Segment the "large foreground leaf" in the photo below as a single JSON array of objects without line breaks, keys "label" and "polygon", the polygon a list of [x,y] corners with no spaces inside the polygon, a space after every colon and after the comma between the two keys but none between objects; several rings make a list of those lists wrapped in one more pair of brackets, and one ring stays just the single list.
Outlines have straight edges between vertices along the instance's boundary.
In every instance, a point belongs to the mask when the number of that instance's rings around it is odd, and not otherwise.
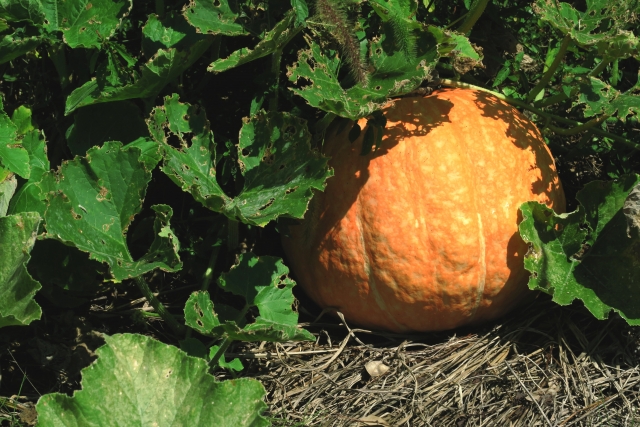
[{"label": "large foreground leaf", "polygon": [[143,426],[171,427],[178,426],[254,427],[268,426],[268,421],[259,414],[267,407],[262,400],[265,394],[263,386],[256,380],[246,378],[219,382],[207,372],[207,364],[203,359],[192,357],[175,347],[167,345],[142,335],[123,334],[105,337],[106,345],[95,351],[98,356],[97,362],[83,370],[82,390],[75,392],[73,396],[56,393],[43,396],[36,405],[39,427],[120,427]]},{"label": "large foreground leaf", "polygon": [[103,147],[90,149],[85,157],[78,157],[63,164],[57,173],[47,175],[45,184],[49,191],[48,201],[49,205],[45,215],[48,237],[57,239],[90,254],[91,258],[109,264],[112,273],[117,280],[135,277],[158,267],[166,271],[178,271],[181,267],[177,253],[178,243],[169,226],[169,220],[172,214],[171,208],[165,205],[153,206],[156,213],[155,228],[156,238],[149,252],[139,260],[134,261],[128,250],[125,233],[135,215],[140,211],[142,202],[151,173],[142,163],[140,150],[136,146],[126,150],[117,142],[106,142]]},{"label": "large foreground leaf", "polygon": [[630,175],[613,182],[593,181],[576,195],[581,207],[572,213],[557,215],[550,209],[536,202],[526,202],[520,207],[524,218],[519,227],[522,238],[532,246],[525,257],[525,266],[532,274],[529,281],[529,287],[552,295],[554,301],[561,305],[566,305],[577,299],[582,300],[591,313],[600,320],[606,318],[611,310],[615,310],[632,325],[640,325],[640,307],[637,303],[640,299],[640,234],[638,228],[629,226],[629,215],[625,216],[625,211],[633,213],[633,196],[629,197],[632,190],[640,181],[640,176]]},{"label": "large foreground leaf", "polygon": [[[162,169],[178,186],[192,194],[194,198],[210,209],[224,214],[230,218],[254,225],[263,226],[280,216],[302,218],[314,189],[323,190],[325,181],[331,174],[327,167],[327,159],[312,151],[310,147],[310,137],[305,121],[286,113],[268,113],[260,112],[245,123],[241,129],[238,150],[239,165],[245,181],[242,191],[234,198],[225,194],[216,180],[215,146],[208,122],[203,112],[194,107],[178,102],[178,97],[165,98],[165,105],[155,110],[150,123],[152,136],[165,145],[165,161]],[[182,144],[178,150],[167,143],[169,134],[176,135]]]},{"label": "large foreground leaf", "polygon": [[33,212],[0,217],[0,327],[11,325],[26,325],[41,317],[41,309],[33,298],[36,292],[42,286],[31,277],[26,268],[41,220],[40,215]]},{"label": "large foreground leaf", "polygon": [[[267,256],[257,256],[253,254],[243,254],[238,264],[227,273],[221,275],[218,284],[223,289],[245,299],[245,306],[241,311],[219,304],[215,309],[207,292],[197,292],[191,295],[185,307],[185,323],[202,334],[218,337],[227,337],[234,340],[257,341],[315,340],[313,336],[307,331],[298,327],[298,315],[293,309],[294,298],[292,292],[295,282],[287,276],[289,271],[280,258]],[[252,308],[258,309],[259,314],[252,323],[248,323],[244,315]]]}]

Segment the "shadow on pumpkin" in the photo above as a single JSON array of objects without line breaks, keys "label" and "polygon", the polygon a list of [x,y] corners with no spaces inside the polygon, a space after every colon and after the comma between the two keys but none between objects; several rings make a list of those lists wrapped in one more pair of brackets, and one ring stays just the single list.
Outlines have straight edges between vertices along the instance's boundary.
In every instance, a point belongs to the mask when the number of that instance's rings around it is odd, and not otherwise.
[{"label": "shadow on pumpkin", "polygon": [[[379,157],[387,155],[407,138],[419,137],[421,145],[431,142],[426,136],[435,129],[454,120],[461,120],[471,139],[476,137],[473,126],[477,125],[477,119],[465,120],[464,113],[452,111],[453,101],[458,102],[457,97],[448,100],[444,89],[445,96],[430,98],[429,108],[425,108],[421,98],[406,97],[384,112],[387,123],[381,146],[364,156],[360,155],[367,128],[365,119],[360,121],[361,133],[352,144],[349,139],[351,122],[336,122],[327,133],[324,154],[331,158],[329,164],[335,169],[335,175],[328,180],[325,192],[316,194],[302,224],[295,233],[303,243],[288,255],[297,259],[300,265],[292,265],[300,281],[307,290],[317,284],[335,280],[338,276],[331,272],[353,264],[348,248],[360,245],[357,239],[358,233],[346,232],[338,243],[333,238],[327,238],[347,215],[358,217],[358,221],[347,221],[345,227],[356,227],[360,221],[365,222],[374,215],[378,218],[398,218],[398,212],[389,207],[387,216],[385,207],[374,203],[373,207],[356,206],[357,211],[350,211],[358,199],[365,184],[372,179],[384,179],[376,185],[393,193],[395,183],[392,175],[372,177],[372,162]],[[513,306],[517,299],[526,298],[527,293],[523,296],[527,275],[522,262],[527,246],[516,231],[508,237],[505,259],[509,272],[503,279],[507,285],[495,287],[485,294],[483,309],[477,312],[475,321],[486,320],[495,316],[492,307]],[[506,122],[507,126],[502,125],[496,129],[505,129],[506,136],[516,144],[521,143],[520,149],[526,150],[529,146],[532,134],[539,135],[538,131],[526,118],[506,104],[497,101],[489,95],[475,92],[473,97],[464,97],[459,100],[472,108],[474,101],[481,110],[483,116]],[[329,293],[338,292],[338,298],[326,296],[341,301],[359,301],[364,297],[358,290],[334,285]],[[408,150],[405,156],[399,151],[395,157],[400,170],[420,166],[414,151]],[[536,156],[535,161],[543,170],[543,176],[549,176],[553,166],[552,158],[544,150],[533,150]],[[556,192],[541,182],[533,182],[535,195]],[[437,138],[432,141],[439,143],[434,156],[447,149],[448,139]],[[308,260],[317,259],[321,255],[325,257],[323,267],[319,269],[315,266],[309,267]],[[324,301],[316,288],[311,290],[313,298],[322,305],[331,305],[331,301]],[[405,203],[419,203],[421,185],[417,183],[413,199]],[[377,263],[376,255],[369,254],[371,263]],[[492,134],[492,138],[498,137],[499,130]],[[404,194],[408,189],[398,186]],[[393,229],[396,224],[392,224],[385,229]],[[408,231],[398,229],[396,234]],[[375,212],[363,211],[374,208]],[[386,197],[382,203],[392,199]],[[440,173],[437,166],[434,173]],[[325,203],[325,196],[331,203]],[[499,158],[503,165],[506,160]],[[461,153],[464,159],[464,149]]]},{"label": "shadow on pumpkin", "polygon": [[[533,123],[514,107],[487,93],[478,91],[474,94],[476,98],[475,102],[478,107],[484,116],[502,121],[508,124],[506,136],[512,140],[515,145],[522,149],[531,149],[528,143],[527,134],[534,135],[536,139],[543,140],[539,130]],[[543,154],[546,150],[532,150],[536,157],[536,166],[542,171],[544,176],[549,176],[555,169],[552,157]],[[532,193],[539,195],[543,193],[552,194],[556,193],[561,190],[561,184],[558,178],[554,182],[546,183],[542,180],[538,180],[532,183]],[[562,208],[559,212],[564,212],[564,202],[559,203]],[[557,211],[559,201],[555,199]]]},{"label": "shadow on pumpkin", "polygon": [[[424,108],[417,107],[421,98],[415,97],[415,108],[390,108],[384,112],[388,122],[380,147],[372,149],[367,155],[361,155],[365,135],[368,129],[365,119],[361,119],[359,123],[362,129],[358,138],[350,143],[349,135],[353,122],[341,120],[333,125],[327,133],[326,141],[330,141],[323,150],[325,155],[331,158],[329,165],[334,168],[335,175],[329,179],[324,193],[316,192],[307,213],[311,218],[306,223],[305,233],[309,235],[323,236],[334,227],[343,218],[356,201],[361,190],[370,178],[369,164],[375,159],[386,155],[392,150],[405,138],[424,136],[443,123],[449,122],[448,114],[453,105],[450,101],[435,98],[432,102],[433,107],[428,115],[416,115],[414,110],[419,109],[424,114]],[[328,206],[323,203],[325,196],[333,202]],[[320,220],[322,230],[315,230]],[[324,207],[322,213],[318,210],[320,206]],[[318,242],[307,241],[311,245]],[[396,123],[389,126],[389,122]],[[374,128],[374,132],[381,131]],[[407,159],[408,163],[413,159]]]}]

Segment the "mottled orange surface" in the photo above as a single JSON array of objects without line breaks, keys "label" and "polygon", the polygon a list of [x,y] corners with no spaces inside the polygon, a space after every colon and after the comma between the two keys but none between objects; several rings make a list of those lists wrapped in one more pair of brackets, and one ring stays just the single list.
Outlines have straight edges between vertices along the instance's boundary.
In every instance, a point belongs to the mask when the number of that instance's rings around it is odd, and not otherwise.
[{"label": "mottled orange surface", "polygon": [[359,139],[350,144],[348,135],[351,125],[337,124],[328,132],[324,149],[335,172],[324,191],[314,198],[302,224],[291,228],[291,238],[283,238],[283,244],[297,281],[313,299],[323,307],[336,307],[349,321],[366,327],[396,331],[436,331],[484,321],[503,315],[531,293],[526,286],[528,275],[523,266],[523,258],[528,248],[518,234],[519,205],[527,200],[536,200],[564,212],[565,200],[552,157],[536,127],[514,108],[486,93],[461,89],[447,89],[424,98],[411,97],[398,100],[385,110],[387,123],[381,148],[365,156],[360,155],[366,120],[358,122],[363,129]]}]

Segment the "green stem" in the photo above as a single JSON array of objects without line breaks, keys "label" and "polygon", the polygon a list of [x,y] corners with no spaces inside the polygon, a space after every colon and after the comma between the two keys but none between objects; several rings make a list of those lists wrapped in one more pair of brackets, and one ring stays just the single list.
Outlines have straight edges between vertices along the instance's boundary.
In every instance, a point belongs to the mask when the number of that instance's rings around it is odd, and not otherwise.
[{"label": "green stem", "polygon": [[228,337],[225,338],[224,338],[220,345],[220,346],[217,351],[209,362],[209,366],[217,366],[220,359],[234,340]]},{"label": "green stem", "polygon": [[[586,126],[583,123],[545,112],[522,101],[508,97],[504,95],[482,87],[449,79],[441,79],[440,82],[442,85],[476,90],[489,93],[508,103],[528,110],[544,118],[575,127]],[[595,134],[612,139],[634,149],[640,148],[640,145],[620,136],[593,127],[598,123],[596,123],[582,130],[588,129]],[[552,130],[560,128],[547,126]],[[562,131],[570,131],[573,129],[566,129]]]},{"label": "green stem", "polygon": [[[562,102],[577,94],[580,88],[574,87],[571,91],[569,95],[567,95],[563,92],[546,98],[544,98],[539,101],[533,104],[537,107],[545,107],[557,103]],[[609,57],[605,57],[598,65],[587,74],[587,78],[591,77],[595,77],[599,75],[613,59]]]},{"label": "green stem", "polygon": [[239,243],[239,230],[238,221],[228,218],[227,225],[228,229],[227,246],[229,251],[233,251],[238,247]]},{"label": "green stem", "polygon": [[177,320],[166,309],[163,305],[152,292],[147,283],[141,276],[136,276],[134,280],[142,294],[152,306],[157,314],[164,320],[169,327],[176,335],[183,336],[184,334],[184,325],[179,324]]},{"label": "green stem", "polygon": [[213,246],[212,251],[208,265],[203,276],[203,282],[201,288],[204,291],[208,290],[210,284],[213,277],[213,273],[217,258],[220,251],[220,246],[216,245],[217,246]]},{"label": "green stem", "polygon": [[[227,336],[222,341],[217,351],[209,362],[209,366],[216,366],[223,355],[234,340]],[[248,311],[250,307],[247,303],[236,319],[236,323],[243,319]]]},{"label": "green stem", "polygon": [[588,130],[599,124],[600,124],[610,117],[610,115],[604,114],[601,116],[593,119],[583,124],[578,125],[569,129],[564,129],[549,125],[547,127],[557,134],[564,135],[574,135],[581,132]]},{"label": "green stem", "polygon": [[552,63],[549,67],[545,72],[538,83],[529,93],[527,97],[527,102],[529,103],[533,101],[536,97],[547,85],[551,80],[560,65],[566,54],[568,47],[573,43],[571,38],[568,33],[563,39],[561,43],[560,47]]},{"label": "green stem", "polygon": [[490,0],[476,0],[472,5],[466,18],[457,31],[463,34],[466,34],[471,31],[472,28],[483,13],[489,1]]},{"label": "green stem", "polygon": [[588,77],[596,77],[615,59],[612,57],[605,56],[602,60],[588,75]]},{"label": "green stem", "polygon": [[467,12],[447,25],[444,29],[448,29],[447,30],[451,28],[456,24],[464,19],[468,16],[470,12],[468,10]]},{"label": "green stem", "polygon": [[[558,103],[570,98],[563,92],[560,93],[556,94],[542,99],[533,103],[535,107],[543,108],[544,107]],[[573,91],[571,94],[573,95]]]}]

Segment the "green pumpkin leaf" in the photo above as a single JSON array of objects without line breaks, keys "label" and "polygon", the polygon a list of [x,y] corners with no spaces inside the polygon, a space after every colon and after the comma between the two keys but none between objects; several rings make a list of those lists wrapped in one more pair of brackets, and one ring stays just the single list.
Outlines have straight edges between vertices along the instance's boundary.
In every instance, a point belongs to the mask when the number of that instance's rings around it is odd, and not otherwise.
[{"label": "green pumpkin leaf", "polygon": [[140,211],[147,185],[151,177],[151,173],[140,160],[140,151],[135,148],[123,150],[120,143],[108,142],[101,147],[90,149],[85,157],[78,157],[62,165],[58,172],[48,174],[45,178],[50,189],[45,217],[48,238],[54,238],[90,254],[90,258],[108,264],[114,277],[119,281],[141,275],[156,268],[160,268],[166,271],[176,271],[182,268],[177,254],[178,242],[168,225],[172,212],[170,207],[163,205],[152,206],[156,214],[154,229],[156,237],[148,253],[135,262],[128,251],[125,233],[135,215]]},{"label": "green pumpkin leaf", "polygon": [[212,37],[196,32],[195,28],[188,23],[183,15],[173,12],[161,19],[155,14],[150,15],[142,30],[143,37],[142,46],[145,56],[150,57],[154,55],[158,50],[176,48],[179,50],[189,50],[195,43],[205,40],[210,40]]},{"label": "green pumpkin leaf", "polygon": [[17,180],[13,174],[5,177],[0,183],[0,217],[6,216],[9,206],[10,201],[15,193],[17,186]]},{"label": "green pumpkin leaf", "polygon": [[0,327],[12,325],[27,325],[41,316],[41,309],[33,298],[36,292],[41,288],[40,284],[31,277],[26,268],[36,237],[41,218],[37,212],[26,212],[18,214],[0,217]]},{"label": "green pumpkin leaf", "polygon": [[[253,254],[245,254],[240,257],[239,263],[228,272],[221,275],[218,284],[222,289],[244,298],[246,307],[239,313],[225,311],[217,313],[207,291],[193,293],[185,306],[185,323],[202,334],[217,337],[225,337],[233,340],[258,341],[314,340],[314,336],[307,331],[298,327],[298,315],[293,309],[294,298],[292,292],[295,282],[287,276],[289,271],[280,258],[267,256],[257,256]],[[252,308],[256,308],[259,314],[252,323],[247,323],[244,314]]]},{"label": "green pumpkin leaf", "polygon": [[229,57],[217,60],[208,67],[208,71],[217,72],[221,72],[244,64],[271,54],[277,50],[282,49],[292,38],[296,36],[301,28],[300,26],[295,27],[294,23],[296,19],[296,15],[291,11],[269,31],[265,35],[256,45],[253,49],[243,48],[233,52]]},{"label": "green pumpkin leaf", "polygon": [[[306,126],[306,122],[287,113],[268,113],[260,112],[243,125],[238,146],[240,171],[244,177],[244,186],[239,195],[233,198],[226,195],[216,180],[215,145],[204,112],[186,104],[180,104],[176,95],[165,99],[165,105],[156,109],[150,122],[150,133],[163,145],[165,152],[165,161],[162,169],[173,181],[207,208],[248,224],[262,226],[281,216],[302,217],[313,194],[312,189],[323,190],[325,180],[332,174],[327,168],[327,159],[312,151],[310,147],[310,135]],[[175,135],[181,142],[181,148],[177,149],[167,144],[166,131]]]},{"label": "green pumpkin leaf", "polygon": [[[432,71],[441,55],[453,55],[461,36],[454,37],[435,26],[423,26],[415,22],[408,30],[415,39],[415,53],[408,54],[406,46],[394,40],[394,28],[389,25],[385,33],[371,43],[367,60],[368,68],[366,81],[344,88],[339,78],[340,69],[343,64],[340,58],[326,51],[311,38],[307,38],[309,49],[300,51],[297,62],[289,69],[289,79],[298,84],[300,80],[312,83],[301,88],[291,88],[295,93],[305,99],[311,106],[354,120],[365,117],[382,108],[389,98],[409,93],[419,87],[425,79],[429,79]],[[455,51],[456,55],[465,56],[463,50]],[[475,50],[471,49],[475,58],[479,58]]]},{"label": "green pumpkin leaf", "polygon": [[13,60],[33,50],[43,42],[43,37],[37,36],[22,36],[15,33],[2,36],[0,40],[0,64],[2,64]]},{"label": "green pumpkin leaf", "polygon": [[4,112],[0,108],[0,165],[10,171],[19,175],[23,178],[28,179],[31,172],[29,165],[29,155],[27,151],[22,145],[17,133],[18,128]]},{"label": "green pumpkin leaf", "polygon": [[599,54],[614,58],[625,58],[638,55],[638,38],[627,28],[640,11],[640,4],[623,0],[586,0],[586,7],[584,12],[576,9],[570,4],[565,2],[552,2],[544,0],[537,0],[534,9],[541,19],[564,34],[569,34],[573,40],[583,47],[596,46]]},{"label": "green pumpkin leaf", "polygon": [[640,96],[630,93],[622,93],[603,81],[591,76],[587,83],[580,84],[580,89],[577,101],[573,105],[585,105],[584,112],[585,117],[591,117],[602,114],[610,116],[616,115],[624,123],[628,116],[636,116],[640,114]]},{"label": "green pumpkin leaf", "polygon": [[5,0],[0,3],[0,18],[4,19],[10,22],[26,22],[38,26],[43,24],[45,19],[45,13],[41,2],[37,0]]},{"label": "green pumpkin leaf", "polygon": [[62,31],[65,43],[71,47],[100,48],[103,42],[112,37],[124,18],[132,10],[132,0],[50,0],[42,2],[43,9],[46,19],[45,27],[49,32]]},{"label": "green pumpkin leaf", "polygon": [[97,362],[82,370],[82,390],[74,392],[73,396],[58,393],[46,394],[37,402],[38,422],[39,427],[70,426],[97,427],[118,426],[141,426],[152,425],[160,427],[179,426],[266,427],[270,423],[260,415],[266,408],[264,387],[257,380],[245,378],[218,382],[209,372],[206,360],[189,356],[179,349],[142,335],[121,334],[112,336],[104,336],[106,344],[96,350]]},{"label": "green pumpkin leaf", "polygon": [[23,147],[27,151],[29,158],[29,166],[31,170],[29,180],[20,187],[11,201],[9,209],[9,212],[14,214],[22,212],[38,212],[43,217],[46,208],[45,197],[45,191],[40,184],[45,174],[49,172],[50,168],[50,164],[46,154],[46,144],[44,136],[42,132],[36,129],[30,129],[24,136],[21,142]]},{"label": "green pumpkin leaf", "polygon": [[594,181],[588,184],[576,195],[580,205],[575,212],[558,215],[545,206],[536,202],[527,202],[520,207],[524,218],[520,226],[520,234],[531,247],[525,258],[525,268],[531,272],[529,287],[552,295],[554,301],[561,305],[567,305],[576,299],[582,300],[586,308],[598,319],[605,319],[611,310],[618,312],[630,325],[640,325],[640,307],[635,303],[640,297],[640,290],[637,285],[640,281],[640,235],[637,229],[629,227],[628,218],[625,214],[625,208],[633,217],[633,200],[629,203],[630,193],[640,182],[640,175],[628,175],[612,182]]},{"label": "green pumpkin leaf", "polygon": [[196,0],[192,0],[188,7],[184,11],[184,16],[188,22],[196,28],[200,32],[204,34],[220,34],[228,36],[248,35],[249,33],[240,22],[241,15],[239,10],[240,8],[237,0],[220,0],[216,1]]}]

